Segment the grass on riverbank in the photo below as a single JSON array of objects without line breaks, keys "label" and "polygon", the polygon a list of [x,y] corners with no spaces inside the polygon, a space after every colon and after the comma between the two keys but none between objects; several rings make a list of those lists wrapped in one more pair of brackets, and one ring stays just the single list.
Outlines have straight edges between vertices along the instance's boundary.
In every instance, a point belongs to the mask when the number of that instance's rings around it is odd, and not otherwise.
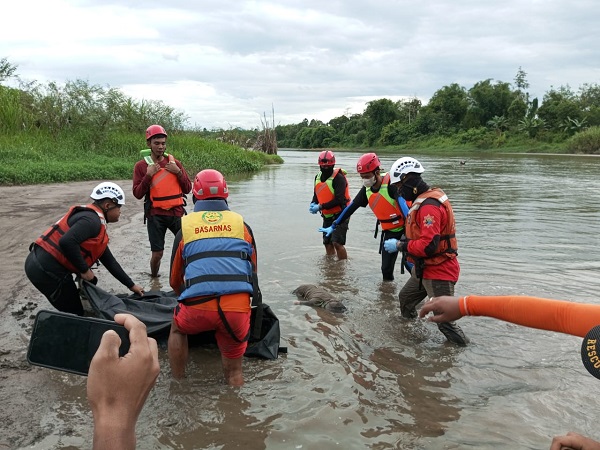
[{"label": "grass on riverbank", "polygon": [[[0,136],[0,156],[3,162],[0,168],[0,185],[12,185],[35,184],[104,179],[131,179],[133,172],[133,166],[140,158],[140,150],[146,148],[144,137],[133,133],[113,133],[102,136],[93,136],[85,132],[62,133],[56,136],[41,132],[36,133],[29,132]],[[168,139],[167,151],[180,160],[191,178],[200,170],[212,167],[226,175],[255,172],[267,164],[278,164],[284,161],[278,156],[247,150],[214,140],[207,140],[190,133],[172,133]]]}]

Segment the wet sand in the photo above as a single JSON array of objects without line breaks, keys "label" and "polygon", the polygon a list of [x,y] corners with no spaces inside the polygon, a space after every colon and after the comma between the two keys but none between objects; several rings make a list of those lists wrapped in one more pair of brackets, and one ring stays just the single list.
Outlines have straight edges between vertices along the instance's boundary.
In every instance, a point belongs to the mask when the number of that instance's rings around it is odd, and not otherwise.
[{"label": "wet sand", "polygon": [[[0,405],[0,449],[12,449],[33,445],[45,437],[44,427],[45,417],[51,410],[59,394],[53,387],[55,375],[49,375],[50,370],[31,366],[26,359],[27,348],[35,314],[41,309],[53,309],[45,297],[34,288],[25,275],[23,267],[29,245],[49,226],[68,210],[71,205],[88,203],[91,190],[99,182],[79,182],[66,184],[0,187],[0,214],[3,282],[0,287]],[[148,281],[139,273],[132,273],[130,265],[118,256],[131,244],[123,234],[135,223],[136,233],[145,233],[142,223],[142,203],[131,196],[131,180],[117,181],[126,192],[126,204],[122,209],[120,222],[109,225],[110,248],[125,269],[136,282],[147,287]],[[101,277],[112,286],[125,293],[125,289],[105,271]],[[146,270],[147,260],[139,270]],[[91,418],[89,409],[86,413]]]}]

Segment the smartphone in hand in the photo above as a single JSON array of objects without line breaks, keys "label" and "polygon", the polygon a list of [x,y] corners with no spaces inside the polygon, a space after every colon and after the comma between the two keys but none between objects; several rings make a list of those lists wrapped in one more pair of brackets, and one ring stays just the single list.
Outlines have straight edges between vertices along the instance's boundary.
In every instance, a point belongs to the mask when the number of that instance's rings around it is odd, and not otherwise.
[{"label": "smartphone in hand", "polygon": [[36,317],[28,349],[27,359],[31,364],[87,376],[91,361],[99,346],[103,333],[110,329],[117,332],[121,340],[119,355],[123,356],[128,352],[130,344],[128,331],[125,327],[113,321],[89,317],[83,317],[72,314],[56,311],[40,310]]}]

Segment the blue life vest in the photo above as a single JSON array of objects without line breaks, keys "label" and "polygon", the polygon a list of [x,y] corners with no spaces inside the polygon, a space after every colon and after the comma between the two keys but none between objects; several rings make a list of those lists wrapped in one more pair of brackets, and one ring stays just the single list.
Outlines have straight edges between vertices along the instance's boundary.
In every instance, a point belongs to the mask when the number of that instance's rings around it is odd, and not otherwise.
[{"label": "blue life vest", "polygon": [[185,287],[179,298],[180,302],[189,298],[204,296],[218,296],[244,292],[253,294],[253,270],[251,258],[253,250],[252,246],[245,238],[245,227],[242,216],[231,211],[222,211],[197,211],[182,217],[182,237],[184,244],[183,248]]}]

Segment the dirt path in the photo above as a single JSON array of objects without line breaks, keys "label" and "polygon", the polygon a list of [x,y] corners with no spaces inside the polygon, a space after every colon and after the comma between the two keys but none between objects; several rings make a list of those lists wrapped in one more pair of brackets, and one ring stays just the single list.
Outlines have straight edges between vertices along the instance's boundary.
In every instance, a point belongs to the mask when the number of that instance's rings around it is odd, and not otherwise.
[{"label": "dirt path", "polygon": [[[34,316],[39,309],[52,309],[46,298],[33,287],[25,276],[23,267],[30,243],[74,204],[84,204],[89,202],[89,194],[98,182],[79,182],[66,184],[0,187],[0,241],[3,281],[0,286],[0,405],[0,449],[30,446],[44,438],[43,422],[59,394],[53,388],[54,381],[48,374],[49,370],[30,366],[26,359],[26,352]],[[132,247],[136,245],[147,245],[142,219],[142,202],[134,199],[131,193],[131,180],[117,181],[123,188],[126,194],[126,204],[123,208],[120,222],[109,225],[110,247],[123,267],[137,283],[147,286],[150,278],[143,272],[148,270],[146,261],[134,260]],[[123,292],[127,290],[104,271],[102,275],[108,286]]]}]

